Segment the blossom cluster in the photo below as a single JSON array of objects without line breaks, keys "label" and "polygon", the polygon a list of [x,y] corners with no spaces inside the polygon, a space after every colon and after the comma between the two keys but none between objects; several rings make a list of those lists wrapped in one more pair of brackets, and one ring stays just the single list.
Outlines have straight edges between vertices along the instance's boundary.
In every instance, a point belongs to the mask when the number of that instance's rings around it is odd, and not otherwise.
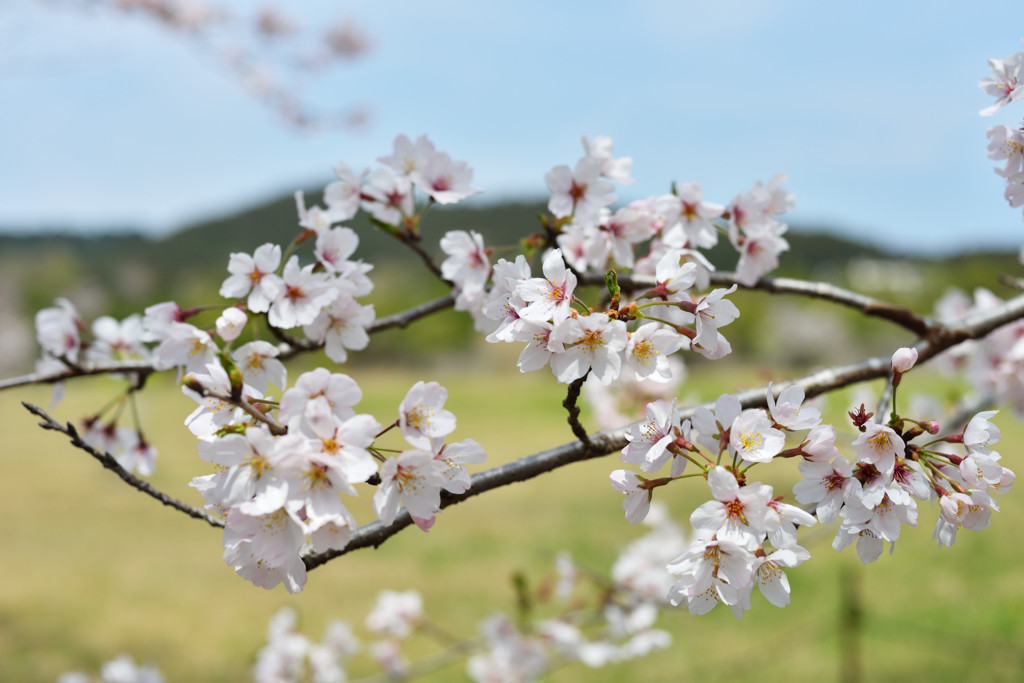
[{"label": "blossom cluster", "polygon": [[[207,508],[224,519],[224,559],[241,575],[266,589],[283,582],[289,591],[300,591],[306,580],[304,553],[344,549],[357,525],[341,495],[356,495],[355,484],[378,480],[373,509],[384,524],[391,524],[403,507],[422,530],[430,529],[441,506],[440,492],[463,493],[471,486],[466,464],[484,462],[485,453],[477,441],[445,442],[456,426],[455,416],[444,407],[448,392],[436,382],[416,382],[399,406],[397,419],[385,426],[372,416],[355,411],[363,392],[350,376],[321,368],[301,374],[291,386],[280,354],[299,348],[323,348],[329,360],[345,363],[349,351],[365,348],[376,312],[358,301],[374,289],[367,274],[373,267],[353,258],[359,241],[355,231],[343,224],[363,209],[381,226],[414,234],[418,218],[413,188],[419,186],[431,202],[450,203],[470,195],[471,169],[436,150],[425,136],[413,143],[402,135],[374,174],[356,174],[342,163],[335,168],[337,179],[324,189],[324,206],[307,206],[303,193],[296,193],[298,231],[288,247],[267,242],[250,253],[231,253],[220,294],[231,301],[209,329],[195,321],[209,307],[182,309],[175,301],[157,304],[120,322],[104,316],[87,327],[70,302],[63,300],[36,315],[37,336],[45,354],[36,369],[54,373],[112,361],[127,361],[184,374],[182,390],[198,405],[183,421],[198,441],[199,457],[216,467],[214,473],[192,479]],[[134,383],[117,402],[112,417],[98,414],[84,420],[83,438],[96,449],[110,453],[129,473],[152,474],[156,453],[136,425],[134,431],[117,426],[127,404],[133,406]],[[396,427],[408,445],[387,456],[375,440]],[[313,261],[303,264],[294,248],[311,241]],[[275,344],[260,338],[265,329],[286,342]]]},{"label": "blossom cluster", "polygon": [[[609,137],[583,138],[585,154],[572,169],[566,165],[557,166],[544,176],[551,196],[547,207],[554,217],[552,224],[560,230],[557,242],[570,266],[581,273],[591,269],[601,272],[612,266],[650,275],[664,252],[674,249],[688,250],[699,263],[707,265],[697,250],[715,247],[722,232],[741,255],[735,271],[739,282],[749,285],[778,265],[778,255],[789,248],[783,236],[787,228],[776,217],[792,209],[795,199],[782,186],[786,181],[786,174],[779,173],[765,185],[758,183],[750,190],[739,193],[727,206],[705,201],[701,186],[695,182],[675,184],[671,193],[638,200],[612,211],[611,206],[616,199],[611,181],[630,184],[631,158],[613,158],[613,142]],[[647,254],[638,260],[634,249],[649,242]]]},{"label": "blossom cluster", "polygon": [[300,633],[297,627],[297,615],[288,607],[280,609],[271,619],[267,631],[268,642],[259,652],[252,673],[253,683],[278,683],[309,680],[323,683],[347,680],[343,661],[360,650],[360,642],[353,634],[348,624],[342,621],[333,621],[328,625],[322,641],[317,644]]},{"label": "blossom cluster", "polygon": [[[448,392],[435,382],[414,384],[399,407],[399,417],[385,430],[373,416],[354,412],[362,393],[356,382],[346,375],[319,368],[301,375],[276,403],[250,393],[244,384],[240,400],[252,408],[250,413],[231,403],[225,371],[187,375],[184,389],[200,403],[186,423],[200,441],[199,456],[217,467],[212,474],[194,478],[191,485],[201,493],[206,507],[224,516],[224,559],[238,574],[267,589],[283,582],[290,592],[301,591],[306,579],[303,551],[321,552],[344,549],[358,524],[343,502],[342,495],[358,495],[354,485],[379,478],[373,508],[384,525],[392,523],[400,507],[406,508],[418,526],[428,531],[440,509],[440,491],[463,493],[471,484],[465,464],[483,462],[486,454],[476,441],[444,443],[456,425],[455,415],[443,408]],[[374,444],[378,436],[397,426],[411,448],[386,458]]]},{"label": "blossom cluster", "polygon": [[[841,521],[832,546],[838,551],[856,541],[858,555],[865,564],[878,559],[886,543],[898,541],[902,525],[916,526],[918,513],[916,500],[938,500],[940,510],[933,536],[940,545],[953,545],[958,528],[984,529],[992,512],[1000,509],[994,496],[1011,490],[1015,473],[1001,465],[999,454],[988,447],[999,441],[1000,431],[988,420],[999,411],[982,411],[972,418],[963,432],[935,438],[920,446],[913,439],[941,431],[938,421],[901,418],[894,409],[888,423],[877,422],[863,406],[849,414],[859,434],[851,443],[857,455],[852,463],[836,447],[836,429],[822,422],[820,410],[803,404],[804,392],[796,385],[788,387],[775,398],[770,385],[767,394],[768,409],[742,409],[738,397],[724,394],[713,407],[698,406],[691,419],[682,420],[674,401],[656,400],[647,405],[647,420],[632,426],[621,459],[649,474],[670,465],[670,476],[651,479],[623,469],[611,473],[612,486],[624,495],[623,507],[627,521],[637,523],[647,516],[655,489],[687,477],[705,477],[713,498],[696,509],[689,519],[696,533],[686,550],[663,565],[668,574],[680,577],[666,592],[673,605],[686,602],[691,613],[704,614],[720,603],[729,605],[738,618],[750,605],[750,594],[755,583],[769,602],[780,607],[789,603],[789,583],[783,569],[799,566],[811,556],[797,541],[797,527]],[[750,468],[780,458],[799,457],[800,482],[793,489],[796,500],[808,508],[783,503],[768,485],[748,481]],[[918,350],[904,347],[892,356],[893,397],[903,375],[915,366]],[[786,449],[786,433],[809,430],[799,445]],[[699,467],[699,474],[684,474],[689,463]],[[950,452],[954,443],[963,446],[962,455]]]},{"label": "blossom cluster", "polygon": [[[684,347],[713,359],[727,355],[732,348],[719,329],[736,319],[740,311],[726,298],[736,287],[716,289],[704,295],[713,266],[698,249],[716,245],[719,232],[726,233],[741,252],[736,279],[749,285],[777,265],[777,255],[788,246],[781,237],[786,227],[775,218],[793,206],[793,196],[782,188],[784,174],[737,196],[728,207],[704,202],[697,183],[676,186],[671,194],[632,203],[612,213],[609,207],[615,200],[613,182],[630,183],[631,159],[613,157],[610,138],[583,138],[585,154],[572,169],[562,164],[544,176],[551,194],[548,206],[551,216],[544,219],[545,234],[534,235],[533,242],[546,244],[539,277],[534,275],[529,261],[523,254],[510,261],[500,257],[494,265],[479,232],[451,231],[439,243],[446,257],[441,266],[442,276],[453,285],[456,309],[471,312],[478,330],[488,333],[487,342],[526,342],[517,365],[523,373],[548,366],[559,381],[568,384],[589,374],[606,386],[625,374],[640,380],[669,381],[674,376],[669,357]],[[579,297],[580,273],[597,271],[603,276],[609,267],[655,276],[657,286],[630,299],[619,286],[614,271],[608,273],[608,292],[591,306]],[[636,251],[641,244],[648,250],[638,259]]]},{"label": "blossom cluster", "polygon": [[[983,339],[967,341],[941,354],[937,360],[947,369],[964,375],[977,395],[990,397],[1000,403],[1008,402],[1018,416],[1024,416],[1024,323],[1016,321],[1000,327]],[[1002,305],[1005,301],[988,289],[980,287],[973,292],[973,297],[952,287],[935,304],[935,317],[942,323],[957,324],[969,316],[988,312]]]},{"label": "blossom cluster", "polygon": [[[1024,206],[1024,136],[1021,128],[1012,128],[1006,125],[997,125],[988,129],[987,136],[989,140],[988,155],[990,159],[1005,162],[1002,168],[994,169],[996,174],[1004,178],[1006,183],[1004,197],[1012,208]],[[981,116],[991,116],[1009,103],[1024,99],[1024,51],[1015,53],[1004,59],[989,59],[989,66],[994,75],[979,80],[979,87],[989,95],[996,97],[996,102],[980,111]]]},{"label": "blossom cluster", "polygon": [[[803,405],[804,393],[794,385],[781,392],[776,400],[769,386],[769,409],[742,409],[738,397],[723,394],[712,407],[700,406],[690,419],[682,420],[674,401],[657,400],[647,405],[647,420],[632,427],[622,459],[649,474],[670,465],[670,476],[651,480],[628,470],[617,470],[610,475],[613,487],[624,495],[623,506],[627,520],[634,524],[644,519],[650,508],[654,489],[685,477],[700,476],[707,480],[713,499],[699,506],[689,518],[696,534],[684,551],[661,566],[677,579],[666,591],[671,604],[686,603],[692,614],[704,614],[720,603],[729,605],[738,617],[750,606],[750,596],[755,583],[770,602],[780,607],[789,603],[789,584],[782,567],[796,567],[810,556],[797,542],[796,526],[812,526],[817,520],[801,508],[782,502],[769,485],[747,481],[746,471],[754,464],[769,462],[776,457],[835,453],[835,429],[822,423],[819,410]],[[809,431],[800,445],[785,452],[786,432]],[[702,471],[692,476],[684,473],[691,462]],[[719,464],[725,458],[730,466]]]}]

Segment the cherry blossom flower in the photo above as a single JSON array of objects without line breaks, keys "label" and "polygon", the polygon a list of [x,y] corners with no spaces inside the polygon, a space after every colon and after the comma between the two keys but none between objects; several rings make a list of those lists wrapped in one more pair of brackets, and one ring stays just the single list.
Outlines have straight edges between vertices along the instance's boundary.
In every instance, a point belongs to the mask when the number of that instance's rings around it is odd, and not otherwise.
[{"label": "cherry blossom flower", "polygon": [[279,468],[284,460],[292,456],[294,452],[306,450],[306,441],[296,434],[280,438],[274,437],[264,426],[247,428],[243,434],[233,433],[211,441],[199,442],[199,457],[220,467],[212,482],[215,487],[204,494],[204,500],[209,504],[238,509],[248,515],[257,515],[269,514],[285,506],[289,491],[288,475]]},{"label": "cherry blossom flower", "polygon": [[699,537],[692,542],[684,553],[669,563],[666,568],[670,574],[680,576],[679,580],[671,586],[667,597],[671,604],[678,605],[685,600],[692,615],[709,613],[719,602],[733,606],[740,601],[744,592],[749,592],[753,585],[755,556],[745,545],[725,538],[708,539]]},{"label": "cherry blossom flower", "polygon": [[736,280],[747,286],[753,286],[759,278],[775,269],[778,265],[779,254],[789,250],[789,244],[782,236],[787,229],[786,225],[773,220],[748,228],[742,236],[735,232],[729,233],[734,245],[740,253],[740,258],[736,268]]},{"label": "cherry blossom flower", "polygon": [[312,323],[319,314],[321,309],[331,303],[338,296],[338,290],[331,286],[328,276],[324,273],[314,272],[312,264],[300,268],[297,256],[293,255],[285,266],[282,276],[282,287],[278,297],[272,302],[268,314],[269,325],[283,329],[287,329]]},{"label": "cherry blossom flower", "polygon": [[415,591],[397,591],[383,590],[378,595],[374,607],[365,619],[366,627],[375,634],[388,636],[394,638],[403,639],[410,635],[414,629],[423,618],[423,605],[421,596]]},{"label": "cherry blossom flower", "polygon": [[814,407],[807,407],[801,408],[805,395],[803,388],[795,384],[782,390],[776,400],[773,394],[770,382],[767,393],[767,403],[773,420],[780,425],[793,431],[811,429],[819,425],[821,421],[821,411]]},{"label": "cherry blossom flower", "polygon": [[627,445],[622,451],[622,460],[627,463],[639,465],[646,472],[658,471],[673,454],[666,448],[674,442],[681,425],[679,413],[674,399],[670,402],[663,400],[649,402],[646,407],[647,421],[632,426],[630,432],[626,434]]},{"label": "cherry blossom flower", "polygon": [[1005,177],[1024,171],[1024,135],[1019,129],[1015,129],[1005,125],[990,127],[986,133],[990,141],[988,147],[988,158],[995,160],[1005,160],[1006,164],[999,174]]},{"label": "cherry blossom flower", "polygon": [[520,317],[518,310],[526,306],[526,303],[517,292],[519,282],[530,279],[531,275],[530,267],[524,256],[520,254],[513,263],[500,258],[493,268],[493,285],[487,294],[483,309],[484,314],[490,319],[499,321],[499,325],[486,338],[487,342],[495,343],[499,341],[514,342]]},{"label": "cherry blossom flower", "polygon": [[992,410],[980,412],[971,418],[963,433],[963,443],[971,451],[987,455],[993,453],[987,446],[998,442],[1002,436],[998,427],[990,422],[989,418],[993,417],[1000,411]]},{"label": "cherry blossom flower", "polygon": [[440,241],[440,247],[448,257],[441,264],[442,278],[459,285],[483,287],[490,275],[491,267],[481,235],[474,231],[448,231]]},{"label": "cherry blossom flower", "polygon": [[425,163],[419,166],[410,173],[411,180],[420,187],[435,201],[441,204],[454,204],[481,191],[469,187],[472,180],[473,172],[465,161],[453,161],[446,153],[438,152],[429,156]]},{"label": "cherry blossom flower", "polygon": [[[192,372],[187,375],[182,387],[183,393],[199,405],[185,418],[185,424],[196,437],[204,440],[213,438],[220,428],[238,421],[242,414],[240,409],[230,402],[232,391],[231,382],[226,371],[217,361],[206,365],[206,373]],[[203,391],[197,391],[192,387],[201,387]],[[263,397],[259,395],[254,398]]]},{"label": "cherry blossom flower", "polygon": [[798,566],[810,558],[810,553],[805,549],[795,544],[790,546],[779,548],[766,556],[757,558],[755,562],[755,581],[761,593],[769,602],[777,607],[786,607],[790,602],[790,587],[788,578],[782,568],[792,568]]},{"label": "cherry blossom flower", "polygon": [[865,505],[857,499],[850,500],[842,509],[843,525],[870,530],[874,536],[884,541],[895,542],[899,538],[902,525],[915,526],[917,519],[917,506],[913,499],[898,486],[887,487],[880,502],[872,507]]},{"label": "cherry blossom flower", "polygon": [[635,473],[625,470],[614,470],[610,476],[611,482],[614,489],[624,494],[625,497],[622,504],[626,519],[629,523],[634,524],[641,522],[646,516],[650,508],[652,491],[644,487],[643,483]]},{"label": "cherry blossom flower", "polygon": [[445,481],[443,488],[451,493],[460,494],[468,490],[471,485],[471,479],[466,464],[479,464],[485,462],[486,454],[481,444],[470,438],[462,441],[448,444],[442,444],[440,448],[436,449],[435,461],[439,464],[439,470]]},{"label": "cherry blossom flower", "polygon": [[765,522],[768,540],[775,548],[792,547],[797,545],[797,526],[814,526],[819,521],[802,509],[782,501],[780,496],[769,501]]},{"label": "cherry blossom flower", "polygon": [[759,409],[750,409],[742,412],[730,427],[730,447],[736,454],[746,462],[756,462],[763,463],[770,462],[782,449],[785,443],[785,437],[784,433],[773,428],[771,422],[763,410]]},{"label": "cherry blossom flower", "polygon": [[869,564],[877,560],[884,549],[884,542],[867,524],[855,525],[842,524],[839,529],[832,545],[835,550],[840,551],[856,540],[856,549],[858,557],[863,564]]},{"label": "cherry blossom flower", "polygon": [[431,451],[417,449],[405,451],[396,457],[388,458],[381,467],[380,474],[381,482],[373,498],[373,508],[383,524],[390,525],[397,514],[400,506],[404,507],[414,519],[431,520],[440,508],[440,490],[447,483],[437,464]]},{"label": "cherry blossom flower", "polygon": [[573,268],[582,272],[590,269],[601,270],[607,263],[609,249],[607,237],[596,225],[572,222],[563,227],[562,231],[557,238],[557,243],[562,252],[564,260]]},{"label": "cherry blossom flower", "polygon": [[1024,53],[1018,52],[1004,59],[989,59],[988,63],[993,75],[980,80],[978,86],[987,94],[997,97],[996,102],[988,107],[982,109],[979,113],[983,116],[990,116],[1010,102],[1024,98]]},{"label": "cherry blossom flower", "polygon": [[723,394],[716,401],[713,411],[705,406],[699,406],[695,409],[692,419],[692,425],[696,440],[712,450],[716,454],[721,452],[729,442],[726,434],[734,422],[740,415],[742,408],[739,400],[735,395]]},{"label": "cherry blossom flower", "polygon": [[890,428],[869,420],[864,426],[864,431],[854,440],[853,445],[857,447],[858,461],[874,464],[881,472],[891,474],[895,466],[895,458],[903,456],[905,445],[901,437]]},{"label": "cherry blossom flower", "polygon": [[91,361],[147,359],[150,351],[143,345],[143,327],[141,315],[133,314],[120,321],[110,316],[99,317],[92,322],[91,329],[94,338],[86,350],[85,357]]},{"label": "cherry blossom flower", "polygon": [[[589,261],[597,268],[603,268],[608,256],[619,266],[626,268],[633,268],[635,261],[633,246],[653,237],[654,230],[647,205],[642,202],[633,202],[600,221],[597,237],[604,236],[605,247],[599,255],[596,251],[603,241],[599,239],[593,239],[594,256]],[[606,208],[602,214],[607,212]]]},{"label": "cherry blossom flower", "polygon": [[613,159],[613,139],[606,136],[597,136],[591,138],[585,135],[582,139],[586,156],[601,162],[600,175],[621,184],[630,184],[634,182],[630,175],[633,160],[629,157]]},{"label": "cherry blossom flower", "polygon": [[979,492],[964,494],[954,492],[939,498],[940,512],[932,537],[942,546],[952,546],[955,541],[957,531],[962,527],[972,530],[983,530],[989,526],[991,515],[993,508],[980,500]]},{"label": "cherry blossom flower", "polygon": [[166,337],[167,330],[173,323],[185,321],[186,315],[176,302],[164,302],[148,306],[144,311],[142,326],[142,342],[160,342]]},{"label": "cherry blossom flower", "polygon": [[326,356],[337,363],[346,363],[349,350],[363,350],[369,343],[368,329],[375,321],[375,311],[373,305],[362,305],[343,291],[329,306],[321,310],[316,319],[311,323],[303,327],[304,334],[311,340],[324,343]]},{"label": "cherry blossom flower", "polygon": [[314,254],[320,264],[329,272],[335,273],[343,270],[348,259],[354,252],[358,245],[358,237],[352,229],[345,227],[338,227],[323,231],[317,237]]},{"label": "cherry blossom flower", "polygon": [[217,348],[208,334],[188,323],[174,322],[164,329],[164,337],[154,353],[154,366],[158,369],[167,369],[178,366],[184,366],[187,372],[201,371],[208,365],[215,362]]},{"label": "cherry blossom flower", "polygon": [[618,377],[622,362],[622,354],[628,342],[628,334],[624,321],[612,320],[605,313],[594,313],[583,317],[569,317],[558,323],[550,333],[549,344],[554,353],[550,360],[552,371],[561,383],[567,383],[584,376],[589,370],[601,384],[609,384]]},{"label": "cherry blossom flower", "polygon": [[278,417],[282,423],[289,424],[296,420],[308,420],[309,404],[314,401],[325,400],[334,415],[344,420],[355,414],[353,408],[362,398],[362,392],[357,383],[349,376],[339,373],[331,373],[325,368],[317,368],[299,376],[293,386],[285,391],[280,402]]},{"label": "cherry blossom flower", "polygon": [[[131,656],[123,654],[103,664],[97,683],[165,683],[165,678],[156,666],[137,666]],[[94,679],[81,672],[67,672],[57,677],[57,683],[94,683]]]},{"label": "cherry blossom flower", "polygon": [[270,514],[250,516],[233,507],[228,513],[224,533],[224,560],[235,569],[236,573],[262,588],[269,589],[283,582],[289,593],[298,593],[305,584],[307,576],[305,566],[298,553],[306,537],[301,525],[282,508]]},{"label": "cherry blossom flower", "polygon": [[331,183],[326,186],[323,193],[324,201],[327,206],[332,222],[342,222],[350,219],[356,215],[359,209],[361,201],[362,183],[366,175],[365,171],[358,176],[344,163],[339,163],[333,169],[338,180]]},{"label": "cherry blossom flower", "polygon": [[543,177],[552,194],[547,207],[557,217],[573,216],[578,223],[595,223],[599,220],[600,209],[613,203],[616,197],[612,194],[614,187],[611,183],[599,180],[603,165],[601,160],[590,157],[583,157],[577,163],[574,170],[564,165],[556,166]]},{"label": "cherry blossom flower", "polygon": [[410,176],[419,169],[426,165],[427,161],[435,154],[434,146],[425,135],[421,135],[414,144],[406,135],[398,135],[394,142],[392,155],[379,157],[377,160],[381,163],[386,165],[402,176]]},{"label": "cherry blossom flower", "polygon": [[377,472],[377,461],[368,450],[382,427],[373,416],[366,414],[355,415],[343,420],[332,413],[326,401],[311,402],[307,412],[308,419],[306,423],[312,447],[308,452],[309,458],[316,466],[324,469],[332,484],[337,490],[356,495],[350,485],[366,481]]},{"label": "cherry blossom flower", "polygon": [[557,324],[568,317],[570,310],[577,279],[574,273],[567,269],[560,250],[555,248],[545,256],[542,266],[544,278],[532,278],[520,281],[515,292],[528,304],[518,311],[520,317],[536,322],[544,322],[550,320]]},{"label": "cherry blossom flower", "polygon": [[550,346],[550,336],[554,326],[549,323],[537,323],[521,319],[517,326],[513,339],[517,341],[525,341],[530,342],[523,349],[517,361],[517,366],[523,373],[536,370],[547,365],[555,352]]},{"label": "cherry blossom flower", "polygon": [[157,449],[137,434],[133,444],[115,457],[118,463],[125,471],[136,473],[142,476],[151,476],[155,471],[155,462],[157,455]]},{"label": "cherry blossom flower", "polygon": [[675,248],[691,247],[706,248],[714,247],[718,241],[718,231],[713,222],[717,218],[721,217],[726,209],[723,205],[703,201],[703,191],[699,183],[684,183],[676,186],[676,194],[659,197],[657,201],[658,211],[665,217],[666,227],[662,232],[661,238],[666,245]]},{"label": "cherry blossom flower", "polygon": [[511,620],[503,614],[498,614],[481,623],[480,628],[489,649],[487,652],[470,657],[467,663],[467,674],[477,683],[490,683],[537,680],[549,667],[549,660],[541,643],[537,639],[522,635]]},{"label": "cherry blossom flower", "polygon": [[80,318],[72,303],[66,299],[60,298],[55,301],[57,306],[40,310],[35,317],[35,327],[38,342],[45,352],[56,358],[66,358],[72,362],[76,361],[81,347],[81,340],[79,330]]},{"label": "cherry blossom flower", "polygon": [[772,497],[771,487],[758,483],[740,487],[734,475],[721,465],[708,472],[707,480],[714,500],[702,504],[691,514],[690,521],[695,530],[704,530],[711,534],[716,534],[719,539],[726,539],[742,544],[758,544],[764,536],[767,526],[768,504]]},{"label": "cherry blossom flower", "polygon": [[417,448],[428,449],[432,447],[431,439],[444,437],[454,431],[456,426],[456,417],[449,411],[442,408],[448,397],[446,389],[436,382],[426,383],[420,380],[410,388],[399,407],[399,426],[406,441]]},{"label": "cherry blossom flower", "polygon": [[830,462],[840,453],[835,445],[836,434],[835,429],[832,425],[819,425],[810,431],[805,441],[800,445],[800,449],[805,459],[818,462]]},{"label": "cherry blossom flower", "polygon": [[724,297],[736,290],[736,284],[727,289],[719,288],[714,290],[699,301],[696,308],[696,335],[690,347],[711,359],[721,357],[718,352],[723,351],[727,352],[731,350],[727,342],[717,329],[732,322],[739,316],[739,312],[735,305]]},{"label": "cherry blossom flower", "polygon": [[688,290],[695,284],[697,267],[695,263],[685,260],[685,251],[680,249],[668,249],[656,264],[655,277],[658,284],[657,293],[669,301],[683,301],[689,299]]},{"label": "cherry blossom flower", "polygon": [[277,359],[280,352],[276,346],[264,341],[256,340],[242,345],[232,352],[232,358],[243,375],[245,383],[257,391],[266,394],[269,382],[282,390],[287,386],[287,371],[283,363]]},{"label": "cherry blossom flower", "polygon": [[260,313],[268,311],[272,302],[280,295],[283,285],[280,277],[275,273],[280,264],[281,248],[278,244],[266,243],[257,248],[251,256],[245,253],[232,253],[229,258],[228,270],[231,274],[222,284],[219,292],[221,296],[234,299],[247,297],[246,307],[253,312]]},{"label": "cherry blossom flower", "polygon": [[362,207],[372,215],[374,219],[386,224],[394,226],[399,226],[404,218],[413,214],[415,208],[411,182],[405,176],[397,175],[385,168],[378,168],[371,173],[364,188],[364,195]]},{"label": "cherry blossom flower", "polygon": [[294,193],[297,212],[299,219],[298,224],[303,228],[319,236],[330,229],[335,219],[331,212],[318,206],[307,209],[304,194],[301,190]]}]

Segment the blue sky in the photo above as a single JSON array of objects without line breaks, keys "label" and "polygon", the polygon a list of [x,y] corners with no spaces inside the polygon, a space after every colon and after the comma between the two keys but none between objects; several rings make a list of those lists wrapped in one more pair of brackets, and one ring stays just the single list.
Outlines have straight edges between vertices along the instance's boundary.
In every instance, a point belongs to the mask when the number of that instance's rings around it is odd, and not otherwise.
[{"label": "blue sky", "polygon": [[[1008,208],[987,156],[985,131],[993,124],[1021,125],[1024,104],[1011,105],[989,119],[977,115],[991,100],[977,86],[990,57],[1005,57],[1021,49],[1020,2],[864,2],[854,3],[729,1],[547,2],[492,0],[292,2],[288,11],[312,25],[335,16],[339,7],[369,33],[374,47],[366,57],[332,72],[305,91],[314,105],[330,109],[366,102],[371,122],[362,130],[303,133],[287,127],[240,88],[211,52],[138,18],[68,9],[68,3],[5,0],[0,13],[0,225],[74,225],[87,232],[129,225],[160,235],[186,223],[328,181],[333,163],[367,167],[389,150],[396,134],[428,134],[439,148],[474,167],[480,202],[545,196],[544,173],[556,164],[573,164],[582,152],[581,135],[612,135],[617,154],[633,156],[635,184],[619,193],[624,200],[665,192],[672,180],[701,182],[708,198],[725,203],[754,182],[786,170],[797,201],[792,224],[826,224],[847,235],[901,250],[943,251],[994,245],[1015,248],[1024,242],[1021,210]],[[266,4],[238,0],[236,10],[243,13]]]}]

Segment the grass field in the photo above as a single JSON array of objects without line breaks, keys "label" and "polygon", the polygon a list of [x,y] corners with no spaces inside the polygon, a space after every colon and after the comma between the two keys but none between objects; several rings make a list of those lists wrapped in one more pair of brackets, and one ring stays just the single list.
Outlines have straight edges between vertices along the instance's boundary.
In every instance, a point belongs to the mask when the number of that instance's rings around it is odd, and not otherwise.
[{"label": "grass field", "polygon": [[[522,570],[534,581],[552,573],[554,555],[564,548],[582,565],[607,570],[621,547],[644,532],[623,522],[619,496],[609,487],[608,473],[622,464],[615,455],[575,465],[448,508],[428,535],[411,528],[377,549],[358,551],[314,571],[301,595],[259,589],[239,578],[222,562],[220,532],[157,504],[128,487],[58,435],[39,431],[19,400],[48,404],[47,387],[0,394],[6,433],[0,463],[0,681],[51,681],[68,669],[96,673],[103,662],[122,652],[159,667],[170,681],[246,681],[271,615],[283,605],[295,608],[304,634],[319,640],[328,621],[342,618],[363,634],[362,621],[381,588],[421,591],[428,616],[457,635],[474,636],[479,622],[499,610],[513,613],[512,572]],[[1014,681],[1024,678],[1024,549],[1021,542],[1024,492],[1005,495],[1003,509],[984,533],[961,532],[955,548],[939,549],[930,538],[936,510],[923,503],[918,528],[905,530],[894,554],[862,568],[851,548],[839,555],[829,547],[835,527],[807,533],[812,560],[791,572],[793,605],[780,611],[754,595],[754,609],[738,622],[722,607],[706,617],[691,617],[684,609],[664,613],[658,625],[673,633],[673,647],[648,658],[596,671],[575,665],[559,668],[547,681],[840,680],[839,596],[844,581],[856,580],[861,593],[864,680]],[[467,371],[450,365],[420,375],[449,387],[449,407],[460,419],[454,439],[475,438],[489,451],[489,466],[571,440],[560,404],[563,394],[550,375]],[[206,471],[182,422],[192,405],[170,384],[156,385],[140,403],[148,436],[161,450],[154,484],[194,504],[200,500],[186,482]],[[416,377],[397,371],[347,369],[366,392],[360,408],[385,421]],[[116,390],[113,381],[91,380],[69,385],[69,398],[55,410],[58,418],[75,420]],[[689,391],[704,399],[747,384],[742,376],[696,373]],[[708,496],[704,484],[694,483],[661,498],[681,521]],[[1002,413],[1004,464],[1020,471],[1018,445],[1024,430]],[[795,468],[784,467],[760,477],[785,492],[795,479]],[[349,672],[354,679],[377,671],[367,657],[356,657]],[[425,677],[430,681],[463,680],[464,664]],[[352,508],[360,522],[370,521],[368,490]],[[417,638],[409,654],[432,652],[438,646]],[[900,389],[915,390],[912,374]]]}]

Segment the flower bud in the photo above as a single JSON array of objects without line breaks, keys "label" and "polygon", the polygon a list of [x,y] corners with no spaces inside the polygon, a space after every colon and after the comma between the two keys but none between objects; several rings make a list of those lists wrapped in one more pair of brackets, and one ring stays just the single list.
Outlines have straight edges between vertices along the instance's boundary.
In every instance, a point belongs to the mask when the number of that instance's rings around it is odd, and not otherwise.
[{"label": "flower bud", "polygon": [[904,347],[897,350],[892,356],[891,365],[894,372],[899,373],[904,373],[908,371],[913,367],[917,360],[919,355],[917,349],[912,347]]}]

